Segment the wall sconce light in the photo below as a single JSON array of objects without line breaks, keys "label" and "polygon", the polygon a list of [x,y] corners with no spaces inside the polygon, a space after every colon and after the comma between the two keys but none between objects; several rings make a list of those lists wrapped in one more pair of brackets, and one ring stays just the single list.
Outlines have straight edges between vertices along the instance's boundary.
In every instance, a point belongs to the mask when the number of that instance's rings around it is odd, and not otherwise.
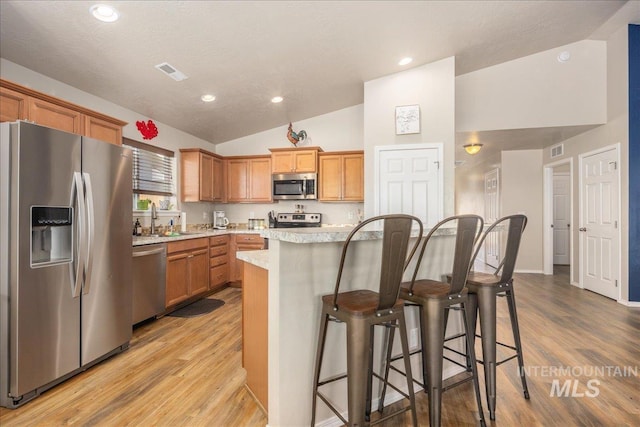
[{"label": "wall sconce light", "polygon": [[481,149],[483,145],[484,144],[473,143],[472,144],[468,144],[463,146],[465,150],[468,154],[473,155],[477,154]]}]

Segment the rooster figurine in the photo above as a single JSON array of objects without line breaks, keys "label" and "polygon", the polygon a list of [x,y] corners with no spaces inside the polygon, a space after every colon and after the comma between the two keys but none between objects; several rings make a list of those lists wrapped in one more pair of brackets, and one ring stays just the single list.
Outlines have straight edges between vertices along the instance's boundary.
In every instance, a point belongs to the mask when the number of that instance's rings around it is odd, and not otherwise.
[{"label": "rooster figurine", "polygon": [[295,146],[297,146],[297,143],[306,139],[307,135],[306,131],[302,130],[301,130],[297,133],[293,131],[292,127],[292,123],[290,123],[288,128],[287,135],[288,140]]}]

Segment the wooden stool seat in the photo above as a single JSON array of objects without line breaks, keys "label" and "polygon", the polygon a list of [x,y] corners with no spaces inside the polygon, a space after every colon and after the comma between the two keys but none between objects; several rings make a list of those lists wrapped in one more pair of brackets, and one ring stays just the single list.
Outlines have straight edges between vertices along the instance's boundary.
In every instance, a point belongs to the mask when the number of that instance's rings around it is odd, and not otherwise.
[{"label": "wooden stool seat", "polygon": [[[378,310],[379,298],[379,294],[376,292],[368,290],[357,290],[337,294],[337,304],[342,312],[346,312],[352,315],[361,316],[369,316],[375,314]],[[322,296],[323,304],[333,307],[336,303],[334,301],[334,294]],[[399,299],[390,310],[401,310],[404,306],[404,301]]]},{"label": "wooden stool seat", "polygon": [[501,282],[501,278],[493,274],[478,272],[470,272],[467,281],[467,285],[484,286],[498,286]]},{"label": "wooden stool seat", "polygon": [[[411,283],[402,283],[400,289],[400,298],[405,299],[412,299],[411,296],[421,298],[446,298],[449,296],[451,289],[451,284],[432,280],[416,280],[413,287],[412,296],[409,291]],[[459,294],[466,293],[466,289],[462,289]]]}]

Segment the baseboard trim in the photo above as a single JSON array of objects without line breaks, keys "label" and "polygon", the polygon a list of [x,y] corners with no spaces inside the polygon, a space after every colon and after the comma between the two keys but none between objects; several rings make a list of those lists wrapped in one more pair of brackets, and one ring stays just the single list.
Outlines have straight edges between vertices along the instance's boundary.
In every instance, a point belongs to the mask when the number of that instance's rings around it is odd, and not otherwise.
[{"label": "baseboard trim", "polygon": [[628,307],[636,308],[640,308],[640,302],[636,301],[620,300],[617,301],[617,302]]},{"label": "baseboard trim", "polygon": [[544,274],[544,271],[542,270],[530,270],[525,269],[521,270],[514,270],[514,273],[533,274]]}]

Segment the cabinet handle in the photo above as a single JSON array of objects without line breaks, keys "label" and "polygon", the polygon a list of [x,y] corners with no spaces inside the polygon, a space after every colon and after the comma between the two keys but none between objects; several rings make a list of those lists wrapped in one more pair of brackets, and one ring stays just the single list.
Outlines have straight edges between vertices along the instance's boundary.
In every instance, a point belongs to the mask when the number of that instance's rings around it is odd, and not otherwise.
[{"label": "cabinet handle", "polygon": [[187,259],[188,258],[192,258],[195,256],[193,255],[188,255]]}]

